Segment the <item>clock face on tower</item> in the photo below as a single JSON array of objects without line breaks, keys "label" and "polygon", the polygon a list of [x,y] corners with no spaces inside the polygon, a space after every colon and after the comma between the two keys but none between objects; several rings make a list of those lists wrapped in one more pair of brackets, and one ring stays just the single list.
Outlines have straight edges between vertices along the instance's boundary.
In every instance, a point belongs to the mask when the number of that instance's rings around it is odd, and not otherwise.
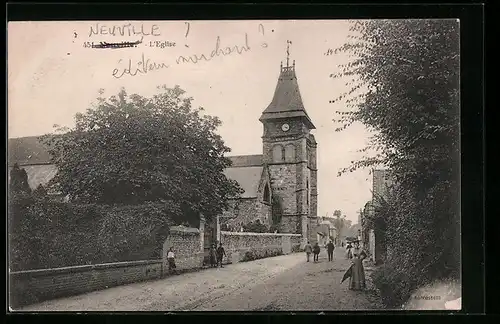
[{"label": "clock face on tower", "polygon": [[283,126],[281,127],[284,132],[288,131],[290,128],[290,126],[289,125],[285,123],[286,124],[281,125]]}]

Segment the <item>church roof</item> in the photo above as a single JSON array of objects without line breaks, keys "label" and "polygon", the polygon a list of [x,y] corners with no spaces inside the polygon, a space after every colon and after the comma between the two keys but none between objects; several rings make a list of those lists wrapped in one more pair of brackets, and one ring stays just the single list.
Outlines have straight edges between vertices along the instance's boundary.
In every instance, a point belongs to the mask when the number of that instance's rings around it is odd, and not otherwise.
[{"label": "church roof", "polygon": [[231,167],[241,167],[258,166],[262,166],[263,155],[261,154],[259,155],[246,155],[230,156],[226,156],[231,160],[232,164]]},{"label": "church roof", "polygon": [[301,96],[295,70],[295,64],[292,66],[281,67],[281,69],[277,84],[272,101],[262,114],[260,121],[281,118],[288,118],[299,117],[304,118],[310,129],[315,129],[313,124],[305,109]]},{"label": "church roof", "polygon": [[231,167],[225,169],[224,173],[227,178],[237,181],[244,191],[240,198],[253,198],[257,197],[257,193],[263,170],[263,155],[240,155],[238,156],[228,156],[232,163]]},{"label": "church roof", "polygon": [[14,138],[8,139],[8,165],[11,166],[17,163],[20,165],[51,164],[50,155],[48,152],[48,148],[38,140],[38,136],[32,136],[30,137]]},{"label": "church roof", "polygon": [[[57,167],[53,164],[40,164],[36,165],[25,165],[20,168],[25,170],[28,176],[28,183],[31,189],[34,190],[41,184],[45,186],[57,173]],[[10,173],[9,171],[8,179],[8,183],[10,183]]]},{"label": "church roof", "polygon": [[253,198],[257,197],[258,190],[260,181],[262,176],[263,168],[262,166],[251,166],[249,167],[233,167],[227,168],[223,171],[227,178],[237,181],[245,192],[241,194],[241,198]]}]

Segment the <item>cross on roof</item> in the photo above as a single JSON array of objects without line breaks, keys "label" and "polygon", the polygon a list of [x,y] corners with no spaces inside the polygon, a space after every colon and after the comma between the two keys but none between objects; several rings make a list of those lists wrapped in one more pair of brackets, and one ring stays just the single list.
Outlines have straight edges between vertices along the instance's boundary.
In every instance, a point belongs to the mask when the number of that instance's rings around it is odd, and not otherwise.
[{"label": "cross on roof", "polygon": [[291,44],[293,43],[289,40],[287,40],[287,67],[289,67],[289,57],[290,53],[289,52],[289,48],[290,44]]}]

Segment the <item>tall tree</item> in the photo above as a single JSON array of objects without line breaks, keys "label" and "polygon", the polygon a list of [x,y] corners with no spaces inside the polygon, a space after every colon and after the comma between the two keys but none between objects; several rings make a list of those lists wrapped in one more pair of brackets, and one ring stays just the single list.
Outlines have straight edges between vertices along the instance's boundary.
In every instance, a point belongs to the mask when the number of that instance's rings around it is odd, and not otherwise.
[{"label": "tall tree", "polygon": [[62,130],[63,134],[42,137],[49,146],[53,162],[58,166],[58,172],[52,181],[65,194],[69,194],[77,200],[82,202],[112,204],[137,204],[147,202],[164,202],[177,207],[178,215],[171,215],[181,220],[196,220],[201,212],[209,218],[221,213],[227,207],[227,198],[242,192],[238,184],[226,178],[222,171],[231,164],[224,154],[230,151],[216,131],[221,122],[217,117],[202,115],[203,108],[192,109],[192,98],[185,96],[185,92],[177,86],[173,88],[158,87],[159,93],[149,98],[134,94],[129,97],[123,88],[118,95],[106,99],[100,96],[95,106],[75,116],[75,128]]},{"label": "tall tree", "polygon": [[344,101],[351,110],[347,112],[340,112],[338,132],[357,122],[361,122],[373,131],[370,145],[362,151],[372,152],[344,169],[339,173],[351,172],[361,167],[371,167],[382,165],[390,168],[396,183],[390,198],[384,203],[380,203],[376,215],[381,216],[386,229],[388,256],[385,276],[393,279],[386,301],[393,304],[401,303],[408,297],[412,290],[433,280],[458,276],[460,271],[459,174],[459,25],[457,20],[367,20],[352,23],[350,40],[335,51],[346,53],[352,57],[350,63],[342,66],[341,72],[331,76],[346,78],[349,90],[332,101]]}]

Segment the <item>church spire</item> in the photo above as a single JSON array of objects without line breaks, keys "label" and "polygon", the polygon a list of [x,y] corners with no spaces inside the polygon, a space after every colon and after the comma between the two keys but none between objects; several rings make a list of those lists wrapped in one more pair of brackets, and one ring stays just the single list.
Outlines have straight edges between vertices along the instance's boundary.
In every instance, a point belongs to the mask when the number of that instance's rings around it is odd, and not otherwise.
[{"label": "church spire", "polygon": [[272,101],[262,114],[260,121],[281,118],[291,118],[295,117],[304,118],[309,128],[314,129],[315,128],[305,110],[300,93],[296,75],[295,72],[295,59],[290,67],[290,49],[291,41],[287,40],[286,56],[286,66],[283,66],[283,62],[280,63],[280,73],[278,81]]}]

